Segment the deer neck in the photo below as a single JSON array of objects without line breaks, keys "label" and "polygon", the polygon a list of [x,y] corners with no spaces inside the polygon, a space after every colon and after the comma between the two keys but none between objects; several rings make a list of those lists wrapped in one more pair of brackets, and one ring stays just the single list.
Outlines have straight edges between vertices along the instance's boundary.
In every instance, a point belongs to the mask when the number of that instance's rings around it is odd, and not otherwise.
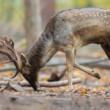
[{"label": "deer neck", "polygon": [[53,42],[52,37],[47,34],[42,34],[39,38],[34,44],[31,49],[30,49],[26,55],[26,59],[27,58],[29,62],[32,67],[38,69],[38,70],[44,66],[45,66],[45,65],[56,52],[57,52],[53,44]]}]

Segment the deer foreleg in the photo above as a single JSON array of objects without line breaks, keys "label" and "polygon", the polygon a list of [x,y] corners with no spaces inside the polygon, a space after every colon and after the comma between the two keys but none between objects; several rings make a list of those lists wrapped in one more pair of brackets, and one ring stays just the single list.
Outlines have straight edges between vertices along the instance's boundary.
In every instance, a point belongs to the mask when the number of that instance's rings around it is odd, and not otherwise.
[{"label": "deer foreleg", "polygon": [[74,67],[75,67],[87,73],[88,74],[97,78],[100,79],[100,78],[99,74],[94,71],[95,70],[89,69],[88,69],[76,63],[75,62]]},{"label": "deer foreleg", "polygon": [[66,51],[66,63],[68,74],[68,83],[69,91],[71,91],[73,89],[72,80],[73,69],[74,59],[74,50],[70,50]]}]

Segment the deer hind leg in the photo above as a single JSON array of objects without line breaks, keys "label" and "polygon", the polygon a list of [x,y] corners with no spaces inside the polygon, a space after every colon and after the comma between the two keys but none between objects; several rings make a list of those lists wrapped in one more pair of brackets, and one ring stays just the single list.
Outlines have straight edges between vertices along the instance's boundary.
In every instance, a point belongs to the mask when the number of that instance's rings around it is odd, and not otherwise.
[{"label": "deer hind leg", "polygon": [[[100,79],[100,78],[99,74],[94,71],[95,70],[89,69],[88,69],[74,62],[73,66],[87,73],[88,74],[97,78]],[[74,53],[75,54],[74,57],[75,60],[76,53],[76,49]]]}]

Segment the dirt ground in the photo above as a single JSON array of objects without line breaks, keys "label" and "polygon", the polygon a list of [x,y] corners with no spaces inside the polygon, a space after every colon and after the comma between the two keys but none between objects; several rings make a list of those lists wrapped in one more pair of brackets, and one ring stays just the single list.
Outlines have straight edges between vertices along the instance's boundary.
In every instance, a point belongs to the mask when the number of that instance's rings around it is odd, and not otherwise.
[{"label": "dirt ground", "polygon": [[[21,92],[15,91],[11,88],[0,93],[0,110],[110,110],[110,70],[109,68],[110,62],[108,61],[101,63],[100,64],[98,67],[94,64],[92,68],[100,74],[101,78],[100,80],[88,75],[85,73],[77,69],[74,69],[74,77],[78,78],[80,77],[82,81],[83,82],[73,85],[74,89],[72,92],[67,92],[68,87],[67,86],[51,88],[42,87],[40,92],[35,92],[29,87],[25,87],[23,88],[27,91],[23,92]],[[59,73],[65,69],[65,67],[63,66],[56,66],[52,67],[46,67],[42,70],[40,72],[40,76],[39,80],[42,81],[47,81],[49,77],[52,72]],[[101,53],[99,52],[89,53],[89,58],[87,55],[88,53],[83,53],[86,51],[80,51],[78,58],[77,57],[78,62],[85,61],[89,59],[91,60],[95,58],[98,58],[105,57],[105,56],[102,51]],[[1,72],[0,75],[0,81],[6,81],[6,78],[8,78],[12,76],[12,72],[10,71],[6,71],[8,72]],[[56,63],[65,61],[64,56],[57,56],[57,58],[53,59],[52,59],[50,63]],[[17,77],[17,81],[24,81],[24,80],[20,75]],[[61,79],[64,80],[68,78],[67,72],[64,77]],[[0,68],[7,66],[8,65],[2,65],[1,63]],[[0,85],[0,89],[1,87],[3,85]],[[81,52],[81,57],[80,55]]]},{"label": "dirt ground", "polygon": [[[101,94],[100,92],[98,96],[84,96],[80,95],[77,93],[70,93],[68,96],[63,93],[61,94],[57,94],[57,96],[54,96],[54,94],[45,94],[44,96],[40,95],[38,97],[37,93],[32,93],[34,94],[27,94],[27,96],[19,94],[14,95],[10,94],[11,95],[4,94],[0,94],[0,110],[100,110],[110,110],[110,99],[106,97],[102,97]],[[105,95],[104,92],[103,95]],[[107,96],[107,93],[106,94]]]}]

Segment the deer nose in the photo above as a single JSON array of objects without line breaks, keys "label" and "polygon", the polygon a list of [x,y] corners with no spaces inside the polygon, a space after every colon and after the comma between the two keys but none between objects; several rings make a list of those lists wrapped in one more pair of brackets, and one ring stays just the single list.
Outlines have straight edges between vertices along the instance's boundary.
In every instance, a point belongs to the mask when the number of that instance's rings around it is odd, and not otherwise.
[{"label": "deer nose", "polygon": [[34,90],[35,91],[37,91],[38,87],[37,83],[36,82],[36,78],[30,74],[22,73],[24,74],[22,74],[25,79],[27,80],[30,85]]}]

